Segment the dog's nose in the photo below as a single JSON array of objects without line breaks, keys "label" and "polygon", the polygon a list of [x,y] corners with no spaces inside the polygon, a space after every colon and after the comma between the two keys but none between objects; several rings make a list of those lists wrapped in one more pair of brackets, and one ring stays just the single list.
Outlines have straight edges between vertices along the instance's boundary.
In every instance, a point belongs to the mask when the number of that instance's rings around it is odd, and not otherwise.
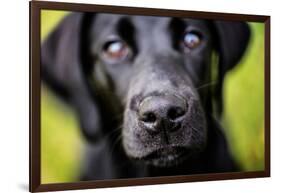
[{"label": "dog's nose", "polygon": [[173,95],[166,95],[162,96],[150,96],[144,99],[140,104],[138,114],[140,122],[144,125],[145,129],[153,133],[157,133],[164,129],[168,132],[176,131],[180,128],[183,118],[186,113],[187,109],[187,105],[184,99]]}]

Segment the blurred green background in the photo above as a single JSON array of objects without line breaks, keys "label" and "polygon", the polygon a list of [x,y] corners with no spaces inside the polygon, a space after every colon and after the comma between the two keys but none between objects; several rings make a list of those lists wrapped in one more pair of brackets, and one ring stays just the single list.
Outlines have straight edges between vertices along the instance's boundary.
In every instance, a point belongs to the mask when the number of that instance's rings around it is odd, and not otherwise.
[{"label": "blurred green background", "polygon": [[[223,120],[223,125],[234,157],[244,171],[255,171],[264,169],[264,24],[258,23],[249,23],[252,33],[250,45],[246,54],[238,66],[227,75],[224,87],[224,92],[225,112]],[[80,135],[79,129],[79,124],[72,109],[61,101],[43,85],[41,92],[41,183],[48,183],[71,182],[77,181],[82,154],[83,144],[83,139]],[[41,10],[41,42],[46,36],[68,12],[63,11]]]}]

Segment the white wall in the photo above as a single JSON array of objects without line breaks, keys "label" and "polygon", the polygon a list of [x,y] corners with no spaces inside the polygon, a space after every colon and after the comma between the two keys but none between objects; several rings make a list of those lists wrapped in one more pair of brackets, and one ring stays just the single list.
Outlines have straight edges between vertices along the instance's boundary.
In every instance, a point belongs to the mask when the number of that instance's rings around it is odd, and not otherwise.
[{"label": "white wall", "polygon": [[[1,1],[0,34],[0,46],[1,50],[0,59],[0,109],[1,113],[0,124],[0,150],[1,154],[0,163],[0,192],[27,192],[28,182],[28,129],[29,125],[28,104],[28,92],[29,88],[28,83],[28,57],[29,51],[28,40],[28,1],[20,0],[7,0]],[[227,12],[238,13],[271,15],[272,37],[271,56],[271,90],[271,106],[272,110],[271,117],[272,133],[271,137],[272,153],[272,177],[263,179],[235,180],[178,184],[120,188],[106,189],[95,190],[95,192],[128,192],[132,193],[155,192],[168,193],[177,191],[180,192],[195,192],[199,193],[204,192],[216,193],[225,192],[231,193],[248,192],[262,193],[267,192],[279,192],[281,189],[280,185],[281,179],[281,141],[280,104],[281,93],[280,88],[281,74],[280,76],[281,62],[280,56],[281,54],[281,8],[276,0],[229,0],[156,0],[109,0],[105,1],[99,0],[69,0],[69,2],[82,2],[100,4],[132,6],[162,8],[206,11]],[[89,192],[93,190],[82,190],[77,192]]]}]

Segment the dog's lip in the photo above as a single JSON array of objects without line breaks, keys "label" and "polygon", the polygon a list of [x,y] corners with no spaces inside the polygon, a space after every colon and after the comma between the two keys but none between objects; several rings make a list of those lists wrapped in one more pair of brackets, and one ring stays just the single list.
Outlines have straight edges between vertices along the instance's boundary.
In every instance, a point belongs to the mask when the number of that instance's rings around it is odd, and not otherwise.
[{"label": "dog's lip", "polygon": [[146,163],[151,164],[155,166],[163,167],[172,166],[180,163],[188,157],[189,157],[190,152],[187,148],[183,147],[162,147],[164,148],[160,148],[150,153],[146,156],[142,158]]}]

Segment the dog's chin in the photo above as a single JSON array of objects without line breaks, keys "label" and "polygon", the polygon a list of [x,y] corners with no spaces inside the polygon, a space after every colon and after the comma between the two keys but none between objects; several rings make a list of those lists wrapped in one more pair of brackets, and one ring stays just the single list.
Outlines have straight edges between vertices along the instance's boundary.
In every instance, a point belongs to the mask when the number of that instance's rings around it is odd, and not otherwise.
[{"label": "dog's chin", "polygon": [[164,148],[158,149],[147,155],[142,158],[141,160],[143,160],[145,164],[152,166],[159,167],[172,167],[180,164],[186,160],[191,156],[191,152],[186,148],[182,147],[168,147]]}]

